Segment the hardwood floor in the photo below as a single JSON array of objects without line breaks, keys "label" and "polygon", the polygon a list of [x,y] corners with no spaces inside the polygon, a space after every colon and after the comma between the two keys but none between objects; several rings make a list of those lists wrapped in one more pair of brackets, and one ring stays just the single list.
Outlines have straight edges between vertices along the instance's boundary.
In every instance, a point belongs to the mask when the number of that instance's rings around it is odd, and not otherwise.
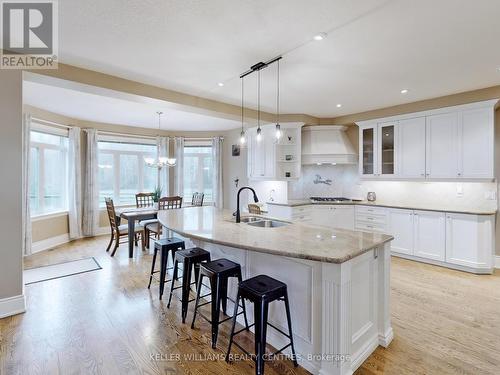
[{"label": "hardwood floor", "polygon": [[[123,244],[114,259],[104,252],[108,238],[82,240],[25,258],[25,268],[94,256],[104,269],[97,271],[26,286],[26,296],[29,309],[26,313],[0,320],[0,374],[190,374],[254,374],[254,367],[252,361],[239,361],[228,365],[221,359],[226,350],[229,324],[222,326],[217,350],[211,349],[209,324],[200,319],[195,330],[180,323],[180,304],[174,299],[171,309],[166,309],[166,302],[158,301],[157,286],[146,289],[152,256],[137,250],[135,259],[128,259],[126,248]],[[498,374],[500,366],[500,275],[478,276],[405,260],[393,258],[391,279],[392,291],[392,314],[395,337],[388,349],[379,348],[358,370],[358,374]],[[295,369],[289,361],[266,362],[266,374],[307,374],[302,368]],[[251,341],[248,336],[240,338],[250,347]]]}]

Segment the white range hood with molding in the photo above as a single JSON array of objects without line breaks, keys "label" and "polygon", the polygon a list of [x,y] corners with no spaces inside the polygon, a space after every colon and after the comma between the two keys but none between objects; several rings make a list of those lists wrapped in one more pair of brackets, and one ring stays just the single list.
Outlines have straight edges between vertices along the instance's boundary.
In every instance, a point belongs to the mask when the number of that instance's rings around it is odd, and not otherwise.
[{"label": "white range hood with molding", "polygon": [[313,164],[356,164],[358,161],[358,156],[354,147],[351,143],[346,133],[347,126],[323,125],[325,126],[307,126],[302,128],[302,165]]}]

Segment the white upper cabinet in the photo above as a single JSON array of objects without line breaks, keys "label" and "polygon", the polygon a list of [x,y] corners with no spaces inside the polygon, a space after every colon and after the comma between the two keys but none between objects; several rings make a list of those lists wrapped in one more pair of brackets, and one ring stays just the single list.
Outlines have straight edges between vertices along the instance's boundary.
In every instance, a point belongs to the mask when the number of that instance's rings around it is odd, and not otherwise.
[{"label": "white upper cabinet", "polygon": [[404,115],[358,123],[360,129],[359,138],[360,147],[359,166],[359,175],[364,178],[388,179],[392,178],[407,179],[493,179],[494,143],[494,108],[497,100],[488,101]]},{"label": "white upper cabinet", "polygon": [[443,114],[428,116],[426,120],[426,177],[433,178],[455,178],[459,176],[458,167],[458,125],[459,113],[448,113]]},{"label": "white upper cabinet", "polygon": [[460,140],[459,147],[459,176],[465,178],[494,178],[493,168],[494,154],[494,113],[492,109],[488,108],[481,108],[462,112],[458,130],[458,135]]},{"label": "white upper cabinet", "polygon": [[399,139],[398,148],[398,159],[399,163],[397,164],[398,172],[398,176],[402,178],[425,178],[425,156],[426,138],[425,117],[419,117],[410,119],[400,120],[398,126]]},{"label": "white upper cabinet", "polygon": [[248,144],[247,175],[250,180],[290,180],[299,178],[301,170],[301,126],[304,124],[295,123],[281,124],[282,136],[278,141],[276,138],[275,125],[266,125],[261,127],[261,141],[257,140],[257,128],[251,128],[247,130]]}]

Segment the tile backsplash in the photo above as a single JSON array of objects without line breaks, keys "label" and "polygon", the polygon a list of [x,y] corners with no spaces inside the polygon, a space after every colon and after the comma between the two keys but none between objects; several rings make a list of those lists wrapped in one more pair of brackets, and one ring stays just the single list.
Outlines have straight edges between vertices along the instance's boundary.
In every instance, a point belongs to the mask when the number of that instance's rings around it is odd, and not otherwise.
[{"label": "tile backsplash", "polygon": [[[351,197],[354,188],[359,180],[357,173],[357,165],[339,165],[335,166],[329,165],[304,165],[302,168],[302,177],[296,181],[290,181],[288,187],[288,199],[301,199],[313,196],[325,197],[342,196],[347,196]],[[314,183],[318,178],[323,181],[327,180],[331,180],[331,184],[319,183]]]},{"label": "tile backsplash", "polygon": [[[333,196],[361,199],[366,199],[367,191],[374,191],[377,196],[377,201],[386,204],[415,204],[440,207],[449,206],[465,209],[495,209],[497,205],[497,182],[445,182],[413,181],[363,181],[359,179],[357,165],[311,165],[302,167],[302,176],[298,181],[288,182],[288,199],[303,199],[312,196],[318,196],[322,197]],[[321,180],[331,180],[331,185],[313,182],[320,175]]]}]

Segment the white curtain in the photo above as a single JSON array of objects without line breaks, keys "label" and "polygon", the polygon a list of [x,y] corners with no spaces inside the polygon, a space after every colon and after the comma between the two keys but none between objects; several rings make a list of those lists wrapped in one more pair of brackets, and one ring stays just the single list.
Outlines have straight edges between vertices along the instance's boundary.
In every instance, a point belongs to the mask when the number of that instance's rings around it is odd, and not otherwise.
[{"label": "white curtain", "polygon": [[[158,181],[158,185],[162,190],[162,196],[169,196],[169,173],[170,167],[166,166],[159,170]],[[158,157],[165,157],[169,158],[169,149],[170,137],[157,137]]]},{"label": "white curtain", "polygon": [[212,145],[213,167],[213,199],[215,207],[219,209],[223,209],[223,162],[222,158],[223,144],[223,137],[214,137],[212,140]]},{"label": "white curtain", "polygon": [[30,255],[32,252],[32,230],[31,225],[30,202],[30,195],[29,193],[31,164],[30,161],[30,141],[31,119],[31,114],[24,114],[23,123],[23,138],[22,181],[22,211],[22,233],[23,239],[22,250],[24,255]]},{"label": "white curtain", "polygon": [[174,194],[182,197],[184,189],[183,185],[184,173],[184,137],[175,137],[175,145],[174,149],[176,161],[176,164],[174,168]]},{"label": "white curtain", "polygon": [[98,135],[96,129],[85,129],[87,145],[86,146],[86,156],[84,189],[83,202],[83,223],[82,227],[84,236],[93,236],[97,233],[99,214],[99,200],[98,173]]},{"label": "white curtain", "polygon": [[77,239],[82,237],[82,203],[81,152],[81,129],[78,127],[73,127],[69,129],[68,160],[68,180],[69,184],[68,199],[69,229],[69,235],[70,239]]}]

